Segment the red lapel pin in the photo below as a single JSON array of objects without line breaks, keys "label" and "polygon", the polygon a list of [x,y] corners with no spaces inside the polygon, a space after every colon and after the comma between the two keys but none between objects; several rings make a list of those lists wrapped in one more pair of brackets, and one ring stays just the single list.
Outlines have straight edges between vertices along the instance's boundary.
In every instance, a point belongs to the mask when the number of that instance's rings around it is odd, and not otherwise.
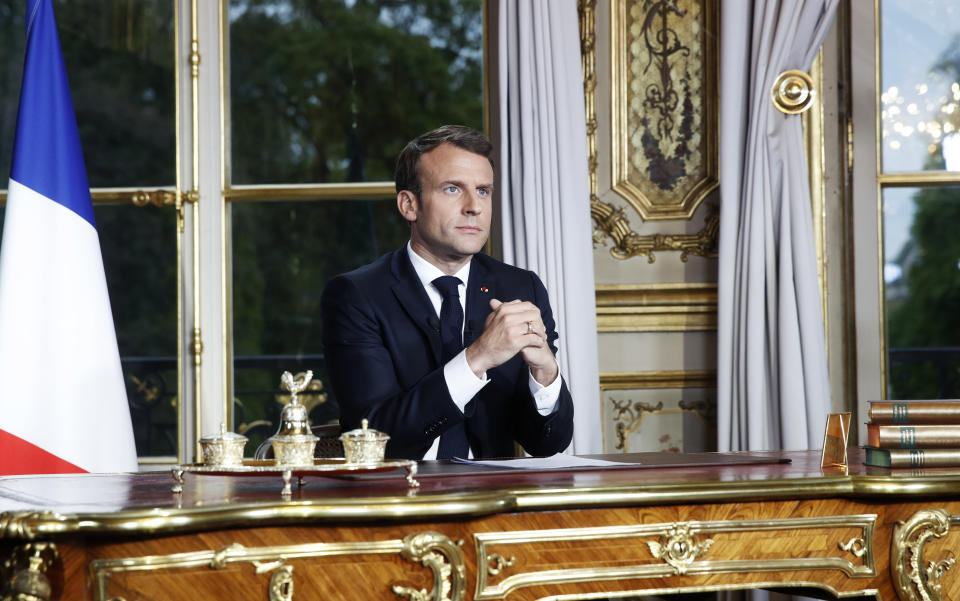
[{"label": "red lapel pin", "polygon": [[485,286],[481,286],[480,288],[482,292],[486,293],[490,290]]}]

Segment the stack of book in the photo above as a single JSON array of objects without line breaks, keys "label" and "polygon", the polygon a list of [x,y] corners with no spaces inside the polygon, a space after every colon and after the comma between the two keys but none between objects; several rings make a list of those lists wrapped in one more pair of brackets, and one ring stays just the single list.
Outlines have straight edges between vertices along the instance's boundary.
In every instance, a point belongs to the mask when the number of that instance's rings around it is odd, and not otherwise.
[{"label": "stack of book", "polygon": [[868,434],[864,463],[870,466],[898,468],[960,467],[960,400],[942,400],[938,401],[869,401],[867,430]]}]

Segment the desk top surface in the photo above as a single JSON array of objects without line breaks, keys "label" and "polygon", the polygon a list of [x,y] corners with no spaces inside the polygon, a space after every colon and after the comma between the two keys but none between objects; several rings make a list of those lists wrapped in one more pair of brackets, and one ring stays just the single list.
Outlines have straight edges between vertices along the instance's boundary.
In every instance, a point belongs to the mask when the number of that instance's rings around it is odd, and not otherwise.
[{"label": "desk top surface", "polygon": [[960,493],[960,469],[892,470],[862,466],[862,450],[850,449],[850,469],[821,469],[819,451],[680,455],[650,454],[607,455],[601,458],[637,464],[628,468],[545,471],[512,470],[421,461],[417,477],[421,486],[411,489],[402,473],[332,478],[308,475],[287,499],[280,495],[282,484],[279,474],[237,477],[186,473],[182,494],[171,493],[173,481],[170,471],[123,474],[0,477],[0,539],[25,539],[82,533],[101,534],[133,531],[159,533],[243,525],[294,523],[340,523],[458,519],[516,511],[817,498],[891,498],[957,497]]}]

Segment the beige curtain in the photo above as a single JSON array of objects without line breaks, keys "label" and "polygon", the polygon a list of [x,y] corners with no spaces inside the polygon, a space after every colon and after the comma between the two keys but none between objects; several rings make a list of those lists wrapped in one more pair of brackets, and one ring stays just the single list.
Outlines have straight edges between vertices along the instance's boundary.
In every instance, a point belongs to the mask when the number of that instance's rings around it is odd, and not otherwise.
[{"label": "beige curtain", "polygon": [[807,172],[800,115],[783,115],[771,104],[770,91],[777,76],[787,69],[809,70],[835,13],[837,0],[726,0],[721,3],[721,41],[720,191],[721,199],[718,340],[718,445],[721,450],[806,449],[819,448],[830,403],[825,346],[817,273]]},{"label": "beige curtain", "polygon": [[558,360],[576,406],[574,437],[569,452],[581,454],[602,452],[591,220],[590,215],[585,113],[576,0],[502,0],[497,4],[501,174],[500,191],[504,258],[506,262],[535,271],[547,287],[560,336]]}]

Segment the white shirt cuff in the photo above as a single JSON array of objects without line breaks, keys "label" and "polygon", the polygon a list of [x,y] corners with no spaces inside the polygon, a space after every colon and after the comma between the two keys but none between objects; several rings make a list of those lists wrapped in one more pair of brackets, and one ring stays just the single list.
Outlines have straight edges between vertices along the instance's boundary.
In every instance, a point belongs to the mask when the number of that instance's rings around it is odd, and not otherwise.
[{"label": "white shirt cuff", "polygon": [[559,371],[554,381],[547,386],[540,385],[529,371],[528,382],[530,391],[534,399],[537,410],[541,415],[545,416],[549,415],[555,411],[557,403],[562,386],[562,380]]},{"label": "white shirt cuff", "polygon": [[482,378],[478,378],[469,365],[466,359],[466,350],[464,349],[444,366],[444,377],[454,404],[463,412],[466,405],[489,381],[485,372]]}]

